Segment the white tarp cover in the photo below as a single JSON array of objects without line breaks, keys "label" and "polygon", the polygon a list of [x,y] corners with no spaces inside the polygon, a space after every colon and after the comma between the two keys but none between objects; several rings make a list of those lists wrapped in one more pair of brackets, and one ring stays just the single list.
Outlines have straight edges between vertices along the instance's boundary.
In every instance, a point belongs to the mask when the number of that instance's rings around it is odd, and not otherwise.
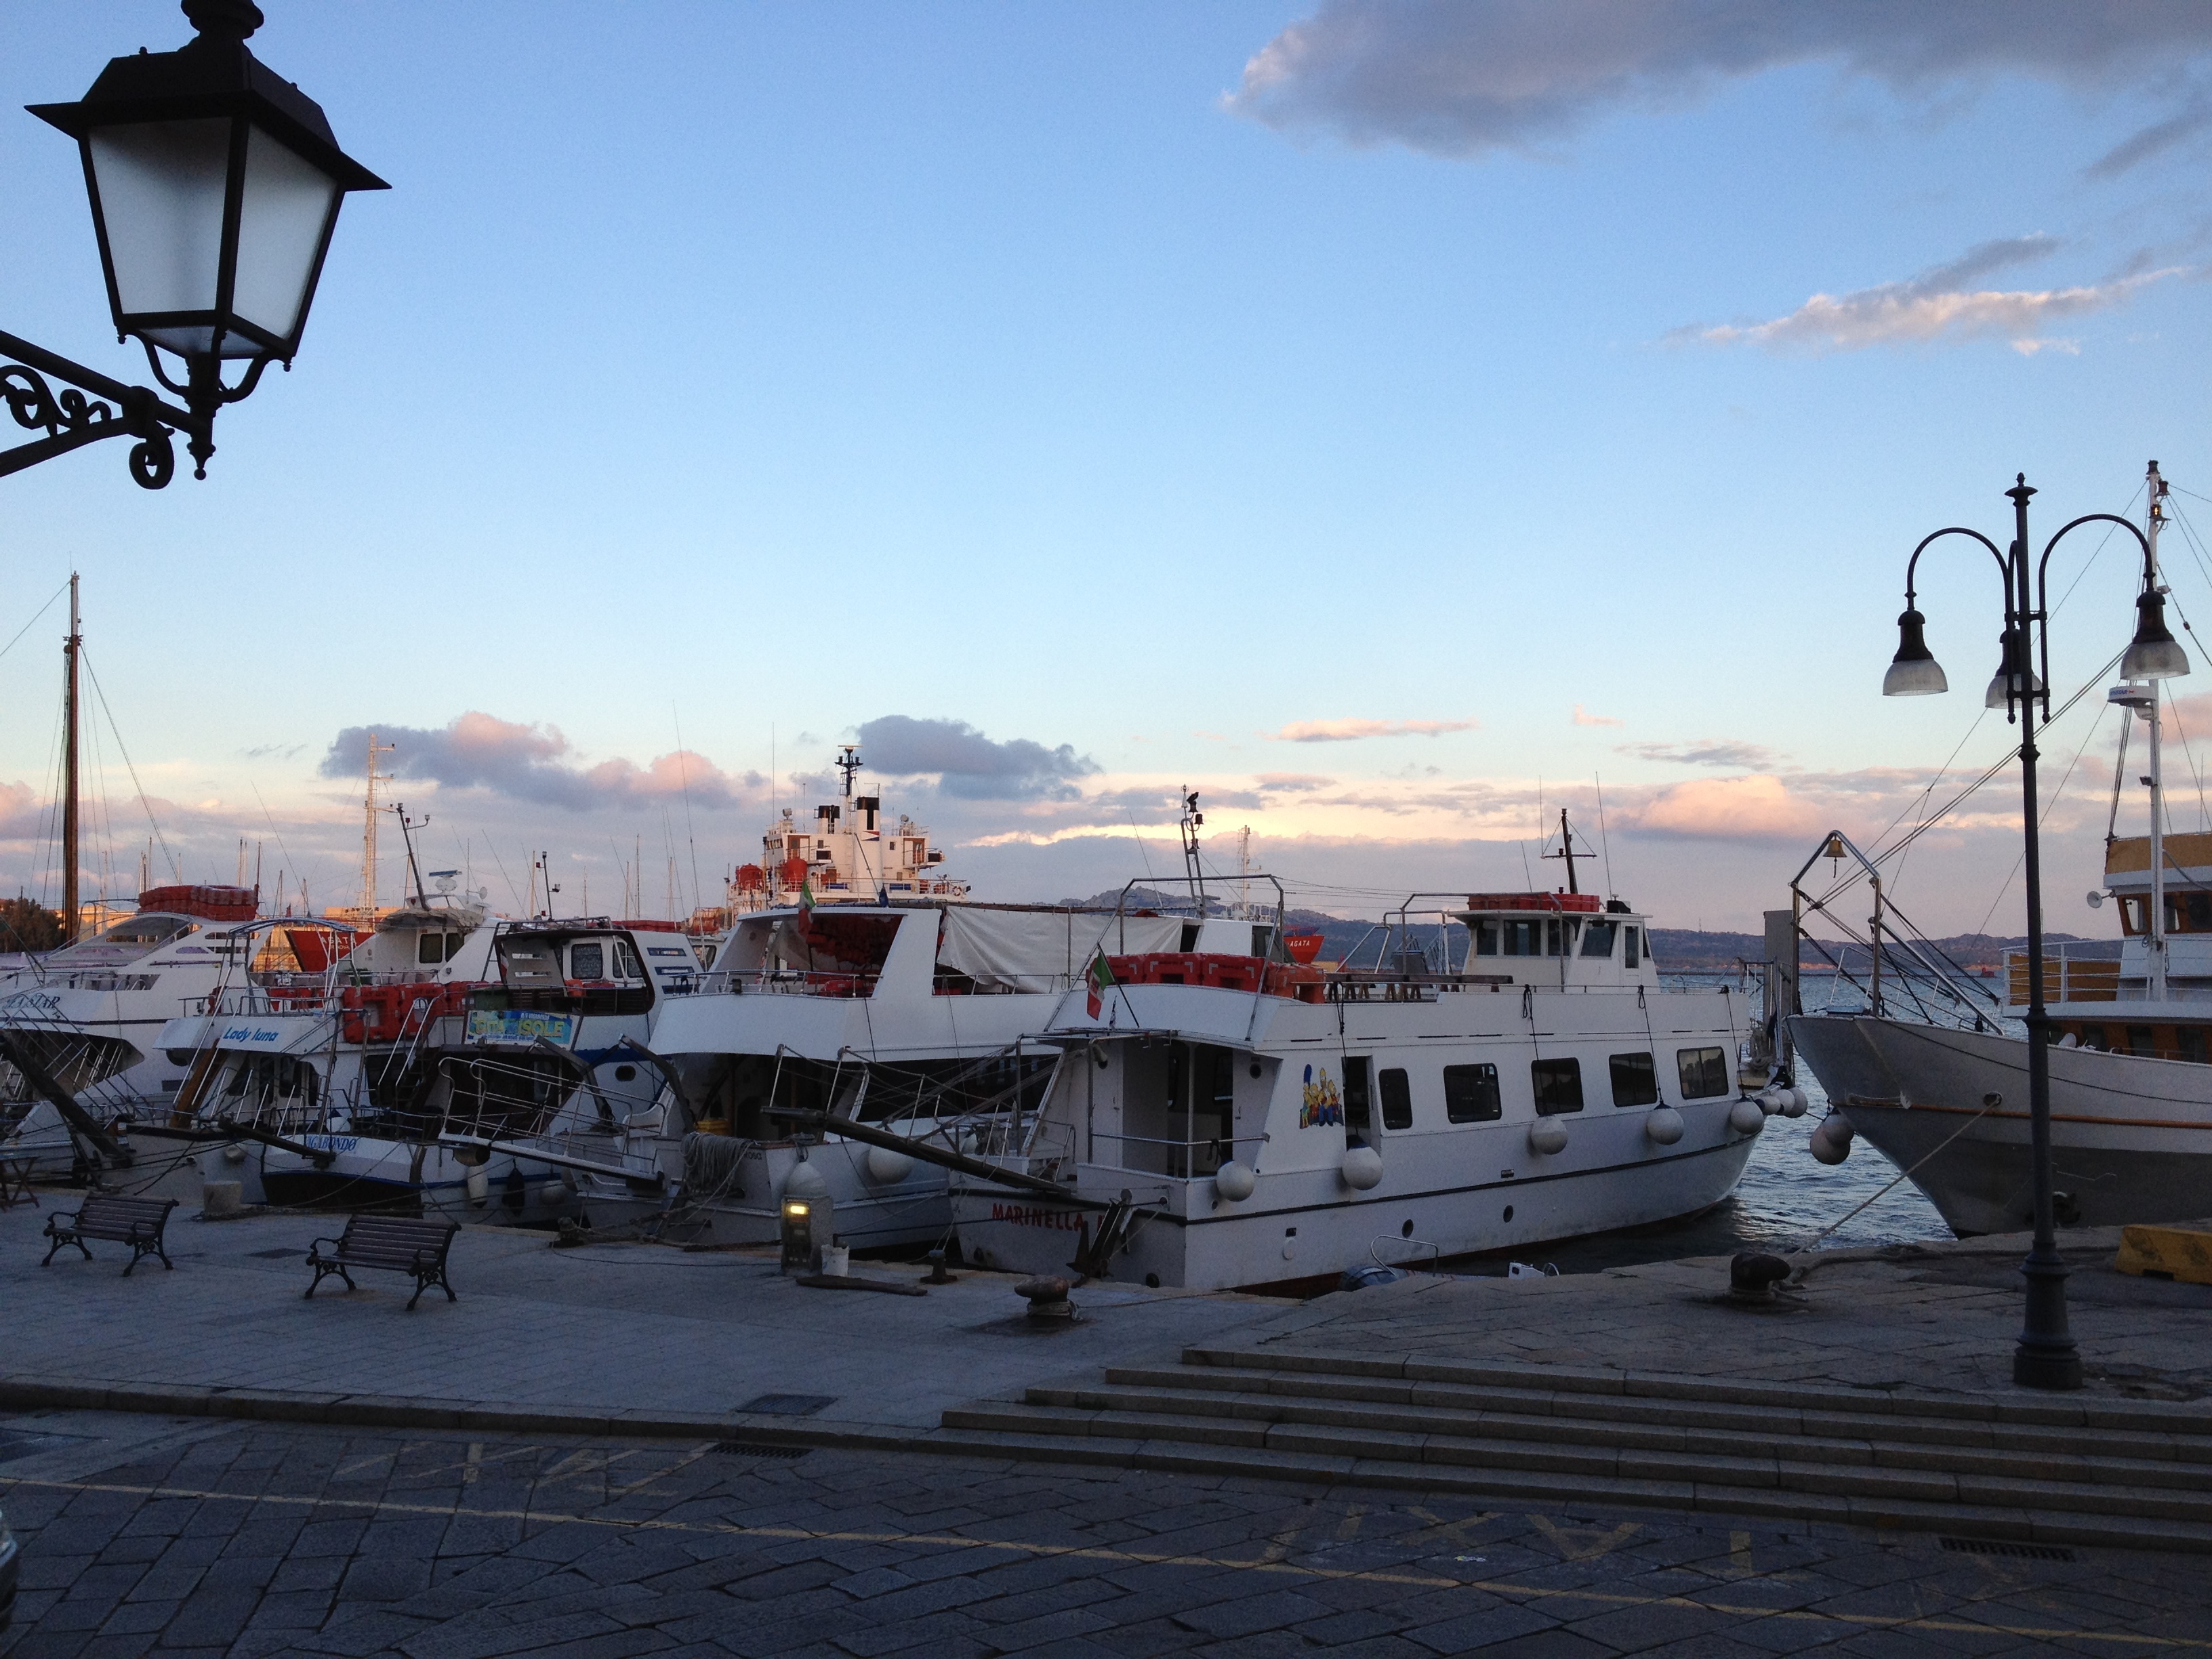
[{"label": "white tarp cover", "polygon": [[1101,943],[1109,956],[1174,951],[1180,944],[1183,921],[1175,916],[1116,917],[1109,913],[1002,909],[963,905],[946,908],[938,954],[940,967],[973,978],[979,990],[1044,992],[1060,988],[1085,969]]}]

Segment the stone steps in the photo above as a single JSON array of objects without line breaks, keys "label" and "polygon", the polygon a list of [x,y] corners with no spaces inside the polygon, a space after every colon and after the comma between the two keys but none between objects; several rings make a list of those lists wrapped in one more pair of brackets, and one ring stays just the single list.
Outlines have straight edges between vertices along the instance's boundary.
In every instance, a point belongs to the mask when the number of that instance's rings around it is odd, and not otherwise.
[{"label": "stone steps", "polygon": [[1811,1390],[1769,1383],[1584,1370],[1193,1348],[1180,1366],[1111,1367],[1098,1381],[1030,1388],[1019,1401],[981,1401],[945,1413],[937,1449],[1186,1472],[1344,1482],[1532,1502],[1665,1506],[1759,1516],[1948,1530],[2016,1540],[2212,1552],[2212,1414],[2185,1407],[2097,1399]]}]

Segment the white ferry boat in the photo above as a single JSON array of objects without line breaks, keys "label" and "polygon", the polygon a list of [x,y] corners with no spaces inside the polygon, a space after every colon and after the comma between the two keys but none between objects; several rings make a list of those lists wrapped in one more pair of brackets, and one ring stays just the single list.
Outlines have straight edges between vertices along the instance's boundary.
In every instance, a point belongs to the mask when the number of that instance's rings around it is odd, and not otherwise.
[{"label": "white ferry boat", "polygon": [[[943,857],[908,818],[884,830],[878,797],[851,793],[857,752],[846,749],[844,799],[818,809],[819,832],[795,842],[786,813],[764,837],[769,863],[782,856],[772,887],[750,883],[742,869],[732,893],[739,912],[701,993],[666,1008],[650,1040],[679,1080],[655,1115],[628,1137],[627,1176],[586,1176],[586,1212],[595,1226],[640,1220],[667,1202],[637,1188],[635,1175],[655,1171],[682,1193],[681,1226],[715,1243],[765,1243],[776,1238],[785,1197],[829,1198],[836,1233],[858,1249],[909,1247],[945,1241],[951,1228],[945,1168],[919,1155],[807,1130],[808,1118],[824,1113],[884,1129],[918,1146],[970,1152],[1000,1145],[1005,1122],[1033,1112],[1061,1058],[1059,1048],[1030,1042],[1097,951],[1200,949],[1250,958],[1268,950],[1273,927],[1242,920],[979,902],[941,872]],[[748,891],[781,901],[743,909]]]},{"label": "white ferry boat", "polygon": [[1424,914],[1463,925],[1471,946],[1455,967],[1407,950],[1364,972],[1191,952],[1109,953],[1085,988],[1069,993],[1038,1038],[1067,1057],[1003,1168],[1052,1182],[1063,1198],[956,1173],[951,1199],[963,1256],[987,1266],[1042,1273],[1083,1273],[1194,1289],[1313,1289],[1360,1263],[1432,1262],[1692,1215],[1722,1201],[1735,1187],[1765,1114],[1737,1091],[1735,1060],[1750,1024],[1743,1000],[1728,985],[1693,991],[1664,988],[1649,951],[1646,917],[1619,902],[1565,891],[1470,896],[1462,908],[1399,911],[1395,927]]}]

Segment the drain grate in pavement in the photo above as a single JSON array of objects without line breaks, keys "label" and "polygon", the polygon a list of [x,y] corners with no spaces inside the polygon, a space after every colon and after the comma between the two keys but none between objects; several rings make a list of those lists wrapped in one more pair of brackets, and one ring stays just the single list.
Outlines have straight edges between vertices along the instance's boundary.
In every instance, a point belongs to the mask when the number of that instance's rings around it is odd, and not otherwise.
[{"label": "drain grate in pavement", "polygon": [[2068,1562],[2074,1562],[2077,1557],[2072,1549],[2061,1547],[2027,1544],[1943,1535],[1939,1538],[1940,1547],[1946,1551],[1998,1557]]},{"label": "drain grate in pavement", "polygon": [[838,1397],[791,1394],[767,1394],[757,1397],[738,1407],[743,1413],[798,1416],[810,1416],[836,1402]]},{"label": "drain grate in pavement", "polygon": [[304,1259],[306,1251],[295,1247],[258,1250],[247,1253],[249,1256],[256,1259],[276,1260],[299,1258]]},{"label": "drain grate in pavement", "polygon": [[770,1460],[796,1460],[807,1455],[811,1448],[791,1446],[757,1444],[737,1441],[724,1441],[717,1443],[714,1449],[719,1455],[737,1455]]}]

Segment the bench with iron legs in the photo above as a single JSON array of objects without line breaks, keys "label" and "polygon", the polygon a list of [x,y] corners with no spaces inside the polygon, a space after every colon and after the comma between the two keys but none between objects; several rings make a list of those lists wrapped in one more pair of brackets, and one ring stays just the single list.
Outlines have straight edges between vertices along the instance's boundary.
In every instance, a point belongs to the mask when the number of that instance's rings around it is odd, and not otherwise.
[{"label": "bench with iron legs", "polygon": [[58,1212],[50,1217],[45,1232],[53,1242],[41,1266],[50,1265],[54,1255],[64,1244],[75,1244],[88,1261],[93,1258],[84,1242],[89,1238],[130,1245],[134,1255],[124,1274],[127,1277],[143,1258],[150,1255],[161,1260],[166,1268],[174,1268],[165,1252],[164,1232],[169,1212],[176,1207],[177,1200],[122,1197],[89,1193],[76,1212]]},{"label": "bench with iron legs", "polygon": [[434,1285],[444,1290],[450,1302],[457,1299],[446,1275],[447,1257],[458,1225],[446,1221],[356,1213],[349,1218],[341,1237],[314,1240],[307,1260],[316,1277],[305,1293],[310,1298],[325,1276],[335,1273],[344,1280],[349,1291],[356,1288],[349,1269],[374,1268],[408,1273],[416,1279],[416,1291],[406,1306],[412,1310],[423,1291]]}]

